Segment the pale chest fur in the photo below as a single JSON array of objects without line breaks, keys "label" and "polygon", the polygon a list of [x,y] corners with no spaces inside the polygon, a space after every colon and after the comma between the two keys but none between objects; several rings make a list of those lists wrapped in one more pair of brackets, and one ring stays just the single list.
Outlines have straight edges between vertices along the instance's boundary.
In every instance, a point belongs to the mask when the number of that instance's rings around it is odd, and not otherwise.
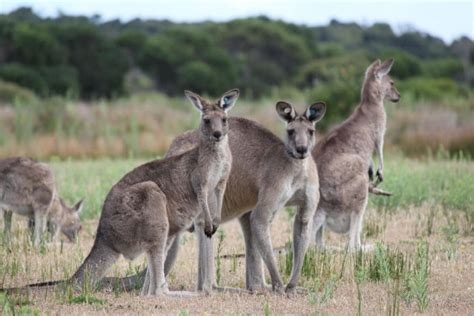
[{"label": "pale chest fur", "polygon": [[319,194],[319,186],[316,166],[312,158],[307,158],[302,161],[293,168],[292,173],[294,176],[290,178],[286,186],[286,192],[287,193],[283,194],[285,198],[290,200],[288,204],[298,203],[301,201],[307,201],[308,197],[315,196]]},{"label": "pale chest fur", "polygon": [[227,178],[229,174],[231,169],[232,159],[231,152],[226,139],[222,143],[217,146],[207,153],[201,158],[202,162],[202,169],[201,173],[206,173],[207,185],[210,187],[215,187],[222,179]]}]

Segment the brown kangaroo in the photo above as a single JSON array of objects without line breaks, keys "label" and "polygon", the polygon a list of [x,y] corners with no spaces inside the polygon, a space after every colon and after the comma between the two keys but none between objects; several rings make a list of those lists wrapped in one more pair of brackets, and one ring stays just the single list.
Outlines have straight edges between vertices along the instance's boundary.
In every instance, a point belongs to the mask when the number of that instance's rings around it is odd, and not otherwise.
[{"label": "brown kangaroo", "polygon": [[388,74],[394,62],[393,58],[381,63],[380,59],[372,63],[367,69],[361,93],[361,101],[350,117],[324,137],[313,150],[312,155],[319,167],[319,175],[321,199],[313,221],[313,229],[318,247],[324,247],[323,238],[323,227],[327,226],[333,231],[339,233],[349,233],[349,249],[359,249],[361,245],[360,237],[364,212],[368,201],[368,190],[373,190],[370,184],[369,175],[372,169],[372,155],[375,150],[377,154],[379,163],[376,173],[377,181],[381,182],[383,178],[383,143],[386,126],[386,114],[383,103],[386,98],[393,102],[399,102],[400,94],[395,87],[393,81]]},{"label": "brown kangaroo", "polygon": [[231,163],[231,154],[228,143],[228,133],[227,112],[235,103],[239,95],[239,90],[235,89],[227,92],[216,102],[211,102],[189,91],[184,92],[187,97],[201,113],[198,146],[177,156],[149,162],[134,169],[115,184],[107,196],[104,204],[94,245],[89,255],[70,280],[75,283],[84,283],[86,271],[92,283],[97,282],[122,253],[126,258],[132,259],[142,253],[147,252],[148,268],[142,291],[142,295],[169,294],[164,272],[164,263],[167,249],[179,233],[189,228],[193,222],[209,237],[216,231],[219,219],[219,207],[230,171]]},{"label": "brown kangaroo", "polygon": [[[279,274],[273,254],[269,228],[276,211],[286,205],[298,206],[294,224],[293,241],[294,254],[292,275],[285,291],[290,292],[295,291],[308,242],[309,224],[319,199],[319,189],[317,169],[310,154],[315,144],[314,124],[324,116],[326,107],[324,103],[318,102],[308,107],[302,115],[298,115],[291,105],[286,102],[277,102],[276,109],[278,114],[287,124],[285,142],[257,123],[243,118],[230,118],[229,143],[233,158],[232,170],[228,181],[221,215],[223,222],[238,218],[244,235],[246,250],[246,277],[247,289],[254,291],[266,289],[263,274],[262,258],[270,272],[273,290],[283,292],[283,283]],[[199,248],[198,290],[208,290],[215,287],[212,244],[198,228],[197,232]],[[167,156],[174,156],[197,145],[199,132],[194,130],[177,137],[173,142]],[[169,272],[177,255],[179,244],[177,237],[168,252],[165,265],[165,273]],[[130,288],[145,275],[143,271],[139,276],[128,277],[121,280],[123,288]],[[104,283],[117,282],[112,277]]]},{"label": "brown kangaroo", "polygon": [[59,196],[56,187],[52,171],[48,165],[41,163],[29,158],[21,157],[13,157],[0,160],[0,209],[4,214],[4,232],[7,239],[10,236],[12,213],[29,217],[34,224],[33,242],[36,246],[43,240],[47,225],[48,224],[53,240],[57,239],[59,231],[63,232],[70,241],[74,241],[81,228],[79,214],[83,205],[83,201],[78,202],[74,207],[68,207]]},{"label": "brown kangaroo", "polygon": [[[231,168],[232,158],[228,142],[229,125],[227,121],[227,112],[235,103],[239,95],[239,89],[234,89],[227,92],[216,102],[211,102],[189,91],[185,91],[185,95],[201,113],[201,121],[199,129],[197,146],[176,156],[150,162],[136,168],[127,174],[113,186],[105,199],[94,244],[88,256],[72,277],[67,281],[79,286],[86,282],[94,284],[101,279],[111,265],[122,255],[131,260],[145,251],[148,261],[148,267],[144,284],[142,288],[142,295],[168,294],[173,295],[186,295],[185,293],[169,292],[164,273],[164,263],[167,249],[182,231],[188,229],[194,223],[208,238],[216,231],[220,216],[220,207]],[[51,281],[26,286],[35,287],[58,284],[65,281]],[[18,289],[2,289],[8,291]]]}]

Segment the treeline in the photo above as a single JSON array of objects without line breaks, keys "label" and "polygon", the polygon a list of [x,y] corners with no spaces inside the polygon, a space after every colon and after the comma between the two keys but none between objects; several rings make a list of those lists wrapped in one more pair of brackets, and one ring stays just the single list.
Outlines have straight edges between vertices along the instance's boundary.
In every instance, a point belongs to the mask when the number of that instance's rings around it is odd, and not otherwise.
[{"label": "treeline", "polygon": [[366,66],[375,58],[395,57],[397,63],[392,72],[416,98],[439,98],[441,94],[466,95],[474,86],[474,42],[465,36],[448,45],[438,38],[414,31],[396,35],[388,24],[376,24],[366,27],[351,23],[332,22],[327,26],[309,27],[258,17],[234,20],[229,22],[181,24],[165,21],[136,19],[125,23],[118,20],[104,22],[98,17],[69,16],[61,15],[55,18],[41,18],[28,8],[20,8],[8,14],[0,15],[0,79],[28,88],[40,96],[63,95],[75,98],[90,99],[117,96],[141,90],[154,89],[173,95],[181,94],[185,88],[213,95],[238,86],[248,98],[257,98],[269,94],[275,88],[290,87],[309,91],[320,99],[342,100],[357,99],[361,77]]}]

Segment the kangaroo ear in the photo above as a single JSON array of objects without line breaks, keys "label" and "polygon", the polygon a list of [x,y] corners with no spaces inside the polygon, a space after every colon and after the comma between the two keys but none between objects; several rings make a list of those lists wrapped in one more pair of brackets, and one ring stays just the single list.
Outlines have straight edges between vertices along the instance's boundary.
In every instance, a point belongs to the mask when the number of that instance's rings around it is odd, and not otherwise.
[{"label": "kangaroo ear", "polygon": [[383,62],[377,70],[377,74],[378,78],[381,78],[387,75],[390,71],[394,63],[394,59],[392,58]]},{"label": "kangaroo ear", "polygon": [[317,102],[309,106],[305,112],[305,117],[314,124],[315,123],[321,120],[325,114],[326,110],[326,104],[323,102]]},{"label": "kangaroo ear", "polygon": [[232,89],[223,94],[223,95],[219,100],[219,106],[225,111],[227,111],[234,106],[238,98],[240,93],[239,89]]},{"label": "kangaroo ear", "polygon": [[188,90],[185,90],[184,93],[188,100],[201,112],[203,112],[203,106],[201,101],[201,97],[199,95],[192,92]]},{"label": "kangaroo ear", "polygon": [[284,101],[278,101],[276,105],[276,110],[279,116],[284,122],[288,123],[292,121],[296,118],[296,112],[291,104],[288,103]]},{"label": "kangaroo ear", "polygon": [[74,205],[73,209],[76,213],[80,214],[79,213],[82,211],[84,203],[84,199],[82,199]]}]

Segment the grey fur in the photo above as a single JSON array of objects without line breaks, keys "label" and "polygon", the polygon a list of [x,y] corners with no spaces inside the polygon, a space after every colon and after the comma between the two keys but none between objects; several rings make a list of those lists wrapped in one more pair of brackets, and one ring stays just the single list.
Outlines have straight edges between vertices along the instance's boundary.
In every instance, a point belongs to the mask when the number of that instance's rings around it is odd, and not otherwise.
[{"label": "grey fur", "polygon": [[47,224],[52,228],[51,231],[53,240],[57,238],[59,231],[63,232],[70,241],[74,241],[81,227],[79,217],[79,213],[83,205],[82,201],[78,202],[74,207],[68,207],[58,195],[53,174],[48,165],[41,163],[29,158],[21,157],[13,157],[0,160],[0,211],[4,211],[4,226],[5,236],[9,237],[10,234],[12,213],[29,217],[32,221],[34,218],[34,228],[33,241],[36,246],[43,240]]},{"label": "grey fur", "polygon": [[176,156],[150,162],[136,168],[123,177],[109,192],[104,203],[94,246],[86,259],[71,279],[72,283],[81,284],[88,281],[94,284],[100,279],[121,254],[131,260],[145,251],[147,255],[148,266],[142,295],[169,294],[165,278],[164,268],[166,253],[177,235],[191,226],[194,220],[197,229],[205,234],[207,240],[215,232],[220,221],[220,205],[230,171],[232,159],[227,137],[228,127],[226,111],[235,104],[239,94],[238,89],[227,91],[217,102],[211,102],[189,91],[185,91],[186,97],[202,112],[197,146]]},{"label": "grey fur", "polygon": [[324,247],[323,238],[323,227],[326,226],[338,233],[349,233],[349,249],[357,249],[361,247],[360,236],[362,228],[363,215],[367,204],[369,189],[372,193],[385,195],[390,194],[374,188],[369,182],[369,173],[372,168],[372,153],[377,153],[379,163],[376,174],[377,182],[383,181],[383,142],[386,125],[386,114],[383,103],[385,99],[398,103],[400,96],[388,74],[393,64],[393,58],[382,63],[378,59],[368,67],[362,89],[361,96],[361,102],[348,119],[325,136],[314,149],[312,155],[319,167],[319,175],[321,199],[313,221],[313,230],[317,247]]},{"label": "grey fur", "polygon": [[[302,115],[298,115],[288,102],[278,102],[276,108],[279,115],[287,124],[287,134],[285,142],[257,123],[243,118],[230,118],[229,143],[233,158],[232,170],[224,197],[222,212],[222,221],[225,222],[239,217],[246,244],[246,272],[247,290],[260,290],[266,288],[263,275],[262,257],[270,273],[273,289],[278,292],[283,292],[283,284],[273,256],[269,228],[276,211],[286,205],[294,205],[298,208],[295,220],[294,233],[294,263],[290,280],[286,288],[286,292],[294,292],[300,273],[309,235],[309,225],[319,199],[319,192],[317,168],[310,156],[311,149],[315,146],[314,124],[324,116],[325,104],[320,102],[312,105]],[[203,238],[202,232],[197,231],[199,248],[198,290],[203,290],[215,284],[214,275],[212,245],[211,240]],[[196,145],[199,133],[194,130],[177,137],[173,142],[167,156],[174,156]],[[170,270],[176,256],[178,239],[176,237],[174,246],[168,255],[166,271]]]}]

